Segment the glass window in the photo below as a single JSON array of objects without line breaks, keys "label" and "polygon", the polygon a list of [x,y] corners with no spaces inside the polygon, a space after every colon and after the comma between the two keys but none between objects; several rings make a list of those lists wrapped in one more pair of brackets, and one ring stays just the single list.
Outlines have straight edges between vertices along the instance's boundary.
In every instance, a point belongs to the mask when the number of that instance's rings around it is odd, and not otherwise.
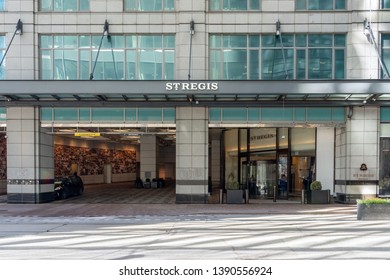
[{"label": "glass window", "polygon": [[4,3],[5,1],[4,0],[0,0],[0,11],[4,10]]},{"label": "glass window", "polygon": [[322,108],[316,107],[318,108],[308,108],[307,111],[307,117],[308,121],[331,121],[332,119],[332,108]]},{"label": "glass window", "polygon": [[244,35],[210,35],[210,79],[239,80],[259,80],[257,79],[270,80],[301,79],[345,79],[345,73],[346,53],[345,54],[346,43],[345,34],[300,34],[292,35],[288,34],[283,36],[267,35],[252,35],[248,36]]},{"label": "glass window", "polygon": [[381,39],[382,37],[382,59],[384,66],[384,72],[382,69],[382,78],[386,76],[389,72],[390,66],[390,34],[382,34]]},{"label": "glass window", "polygon": [[57,121],[77,121],[78,119],[78,110],[75,108],[55,108],[54,111],[54,120]]},{"label": "glass window", "polygon": [[4,62],[3,60],[5,53],[6,48],[5,37],[4,35],[0,35],[0,61],[3,61],[3,62],[0,68],[0,80],[3,80],[4,78],[5,72],[4,74],[5,66],[5,60]]},{"label": "glass window", "polygon": [[214,121],[217,122],[221,121],[221,110],[223,109],[219,108],[210,108],[209,111],[209,117],[210,121]]},{"label": "glass window", "polygon": [[53,109],[49,108],[41,108],[41,120],[44,121],[52,121],[53,117],[52,118]]},{"label": "glass window", "polygon": [[315,156],[315,128],[291,128],[291,154],[293,154],[297,156]]},{"label": "glass window", "polygon": [[174,10],[174,0],[125,0],[124,3],[124,7],[125,11],[147,11],[145,12],[152,11],[170,11]]},{"label": "glass window", "polygon": [[260,8],[260,0],[210,0],[210,2],[209,6],[210,10],[215,10],[234,11],[257,10],[261,9]]},{"label": "glass window", "polygon": [[89,11],[89,4],[90,0],[40,0],[39,3],[39,10],[42,11],[59,11],[64,12],[83,11]]},{"label": "glass window", "polygon": [[168,122],[174,122],[175,120],[175,109],[173,108],[163,108],[163,121]]},{"label": "glass window", "polygon": [[329,10],[342,9],[346,9],[346,1],[344,0],[296,0],[295,3],[295,9],[298,10]]},{"label": "glass window", "polygon": [[294,53],[292,49],[284,50],[286,49],[263,49],[262,54],[261,78],[265,80],[278,80],[291,79],[293,76]]},{"label": "glass window", "polygon": [[382,3],[381,6],[383,9],[387,9],[390,8],[390,0],[382,0],[381,3]]},{"label": "glass window", "polygon": [[379,195],[386,195],[386,196],[390,195],[390,175],[389,177],[390,171],[390,138],[388,137],[381,137],[380,140],[380,155],[379,184]]},{"label": "glass window", "polygon": [[[108,37],[104,36],[102,41],[101,36],[91,36],[85,35],[75,36],[53,35],[55,36],[42,35],[40,38],[40,47],[41,79],[76,80],[80,79],[84,80],[92,78],[96,80],[134,80],[138,79],[147,80],[161,80],[174,79],[174,57],[175,37],[172,35],[147,35],[137,36],[135,35],[123,36],[112,35]],[[101,47],[99,52],[100,42]]]},{"label": "glass window", "polygon": [[89,108],[80,108],[79,111],[79,115],[80,121],[86,121],[90,122],[91,120],[91,109]]},{"label": "glass window", "polygon": [[244,108],[223,108],[222,115],[222,119],[225,121],[246,121],[247,119],[247,110]]},{"label": "glass window", "polygon": [[141,121],[162,121],[162,108],[139,108],[138,113],[138,120]]},{"label": "glass window", "polygon": [[238,184],[238,150],[238,144],[238,129],[226,130],[224,134],[225,162],[225,188],[237,188],[239,187],[234,185]]},{"label": "glass window", "polygon": [[124,119],[124,112],[123,108],[92,108],[92,121],[123,121]]}]

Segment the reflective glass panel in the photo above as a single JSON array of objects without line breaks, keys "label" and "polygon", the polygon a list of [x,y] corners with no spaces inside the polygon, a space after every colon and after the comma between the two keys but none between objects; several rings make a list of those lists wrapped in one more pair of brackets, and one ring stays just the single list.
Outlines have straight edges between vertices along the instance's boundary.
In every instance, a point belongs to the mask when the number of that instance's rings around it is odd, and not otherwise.
[{"label": "reflective glass panel", "polygon": [[66,11],[74,11],[78,10],[78,0],[65,0],[67,1],[59,0],[54,0],[55,2],[55,6],[54,4],[55,10]]},{"label": "reflective glass panel", "polygon": [[123,121],[124,117],[124,110],[121,108],[92,108],[92,121]]},{"label": "reflective glass panel", "polygon": [[335,67],[334,71],[335,75],[335,79],[344,79],[345,77],[345,63],[344,65],[345,57],[344,50],[335,50]]},{"label": "reflective glass panel", "polygon": [[126,53],[126,79],[129,80],[134,80],[137,78],[136,69],[136,62],[137,60],[136,55],[136,51],[134,50],[128,50]]},{"label": "reflective glass panel", "polygon": [[294,120],[297,121],[301,121],[305,122],[306,120],[306,109],[304,108],[295,108],[294,113]]},{"label": "reflective glass panel", "polygon": [[[2,61],[4,56],[6,47],[5,44],[5,36],[0,36],[0,61]],[[3,60],[3,63],[0,68],[0,80],[3,80],[4,78],[4,70],[5,64]]]},{"label": "reflective glass panel", "polygon": [[259,66],[258,68],[259,62],[259,51],[255,50],[251,50],[249,53],[249,71],[250,71],[249,75],[249,79],[252,80],[258,80],[259,78]]},{"label": "reflective glass panel", "polygon": [[382,8],[386,9],[390,8],[390,0],[382,0]]},{"label": "reflective glass panel", "polygon": [[309,71],[308,75],[309,79],[331,79],[332,77],[332,49],[309,49],[308,66],[308,71]]},{"label": "reflective glass panel", "polygon": [[238,129],[231,130],[225,131],[224,136],[225,158],[225,187],[229,189],[238,188],[238,183],[239,179],[238,176]]},{"label": "reflective glass panel", "polygon": [[260,37],[256,35],[210,35],[210,62],[209,71],[210,79],[241,80],[254,80],[258,79],[271,80],[298,79],[345,79],[346,47],[346,38],[345,34],[297,34],[293,35],[276,36],[274,35],[264,35]]},{"label": "reflective glass panel", "polygon": [[337,122],[338,121],[345,122],[345,110],[342,106],[341,108],[333,108],[333,115],[332,117],[333,121]]},{"label": "reflective glass panel", "polygon": [[251,129],[250,132],[250,149],[252,152],[255,151],[276,150],[276,128],[259,128],[257,129]]},{"label": "reflective glass panel", "polygon": [[244,0],[224,0],[223,9],[226,10],[246,10],[247,8],[247,2]]},{"label": "reflective glass panel", "polygon": [[382,77],[386,77],[387,73],[389,72],[390,66],[390,34],[382,34],[382,58],[384,66],[385,67],[384,72],[382,69]]},{"label": "reflective glass panel", "polygon": [[[42,11],[49,11],[53,9],[52,6],[52,0],[40,0],[39,7],[41,12]],[[0,1],[1,3],[1,0]]]},{"label": "reflective glass panel", "polygon": [[262,50],[262,73],[261,77],[265,80],[282,80],[289,79],[293,78],[294,64],[293,49],[287,50],[274,50],[271,49],[267,50]]},{"label": "reflective glass panel", "polygon": [[79,117],[80,121],[91,121],[91,109],[87,108],[80,108],[79,111]]},{"label": "reflective glass panel", "polygon": [[246,129],[241,129],[239,130],[240,138],[240,152],[246,152],[247,150],[248,143],[247,142],[247,138],[248,130]]},{"label": "reflective glass panel", "polygon": [[247,46],[247,36],[245,35],[231,35],[229,36],[224,36],[223,39],[223,47],[226,48],[246,48]]},{"label": "reflective glass panel", "polygon": [[345,9],[346,7],[346,1],[344,0],[335,0],[335,9]]},{"label": "reflective glass panel", "polygon": [[52,121],[52,110],[54,109],[48,108],[41,108],[41,116],[40,116],[42,121]]},{"label": "reflective glass panel", "polygon": [[302,156],[303,155],[308,156],[310,155],[315,156],[315,128],[291,128],[291,153],[298,156],[298,155]]},{"label": "reflective glass panel", "polygon": [[380,140],[380,155],[379,182],[379,195],[388,196],[390,195],[390,142],[390,138],[388,137],[381,137]]},{"label": "reflective glass panel", "polygon": [[138,78],[141,80],[161,80],[162,78],[162,55],[161,51],[153,50],[140,50],[138,53],[139,61]]},{"label": "reflective glass panel", "polygon": [[174,0],[125,0],[124,3],[124,7],[125,11],[146,11],[144,12],[151,11],[167,11],[174,10]]},{"label": "reflective glass panel", "polygon": [[54,75],[53,79],[58,80],[76,80],[77,78],[77,68],[78,70],[77,61],[78,59],[77,54],[78,56],[77,51],[69,50],[55,50],[54,53]]},{"label": "reflective glass panel", "polygon": [[223,52],[223,79],[228,80],[243,80],[247,79],[247,54],[246,50],[227,50]]},{"label": "reflective glass panel", "polygon": [[302,79],[302,80],[306,79],[306,51],[304,50],[297,50],[296,53],[296,79]]},{"label": "reflective glass panel", "polygon": [[58,35],[50,36],[44,35],[40,37],[41,79],[89,79],[89,75],[93,80],[122,80],[126,79],[130,80],[143,79],[174,79],[174,58],[175,36],[171,35],[154,35],[150,36],[144,35],[138,37],[134,35],[124,36],[106,36],[102,37],[97,35],[91,36],[86,35],[74,36],[66,36]]},{"label": "reflective glass panel", "polygon": [[125,111],[125,120],[128,121],[137,121],[137,109],[133,108],[126,108]]},{"label": "reflective glass panel", "polygon": [[80,70],[80,79],[83,80],[88,80],[90,76],[90,72],[91,66],[90,67],[91,57],[91,51],[89,50],[81,50],[80,53],[80,60],[79,64]]},{"label": "reflective glass panel", "polygon": [[307,115],[308,121],[331,121],[332,119],[332,109],[330,108],[308,108],[307,111]]},{"label": "reflective glass panel", "polygon": [[39,10],[42,11],[60,11],[64,12],[83,11],[89,11],[89,4],[90,0],[39,0]]},{"label": "reflective glass panel", "polygon": [[139,108],[138,111],[138,120],[141,121],[162,121],[162,109],[160,108]]},{"label": "reflective glass panel", "polygon": [[244,108],[223,108],[222,115],[223,122],[224,121],[246,121],[247,119],[247,110]]},{"label": "reflective glass panel", "polygon": [[210,121],[219,121],[217,122],[221,121],[221,108],[210,108],[209,111],[209,115]]},{"label": "reflective glass panel", "polygon": [[260,0],[210,0],[209,3],[210,10],[215,10],[234,11],[255,10],[259,10],[260,8]]},{"label": "reflective glass panel", "polygon": [[260,119],[260,112],[259,108],[248,108],[248,121],[254,122],[258,122]]},{"label": "reflective glass panel", "polygon": [[309,37],[309,47],[324,47],[328,46],[331,47],[333,42],[333,35],[329,34],[310,34]]},{"label": "reflective glass panel", "polygon": [[175,108],[163,108],[163,121],[168,122],[174,122],[175,120]]},{"label": "reflective glass panel", "polygon": [[77,121],[78,119],[78,109],[74,108],[55,108],[54,111],[54,120],[57,121]]}]

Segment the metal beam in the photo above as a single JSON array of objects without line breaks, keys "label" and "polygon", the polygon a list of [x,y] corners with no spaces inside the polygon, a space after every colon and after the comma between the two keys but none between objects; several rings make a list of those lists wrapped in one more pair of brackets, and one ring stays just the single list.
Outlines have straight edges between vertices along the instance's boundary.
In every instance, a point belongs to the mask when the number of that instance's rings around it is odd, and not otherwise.
[{"label": "metal beam", "polygon": [[[96,100],[86,101],[78,101],[76,104],[75,101],[48,101],[44,100],[36,101],[24,101],[16,100],[14,101],[10,101],[6,103],[6,107],[21,106],[19,107],[28,106],[57,107],[100,107],[104,106],[111,107],[152,107],[159,108],[163,106],[165,107],[188,106],[194,106],[194,102],[182,101],[169,101],[165,102],[157,101],[153,102],[149,101],[130,101],[126,102],[120,101],[100,101]],[[301,100],[292,100],[283,102],[285,107],[337,107],[360,106],[364,105],[364,100],[342,100],[338,101],[332,100],[325,101],[322,99],[317,100],[308,100],[304,102]],[[247,101],[235,101],[202,101],[200,106],[217,107],[257,107],[261,106],[274,107],[282,107],[281,103],[275,100],[260,101],[256,102],[245,100]],[[390,100],[379,99],[374,102],[369,102],[370,106],[390,106]]]}]

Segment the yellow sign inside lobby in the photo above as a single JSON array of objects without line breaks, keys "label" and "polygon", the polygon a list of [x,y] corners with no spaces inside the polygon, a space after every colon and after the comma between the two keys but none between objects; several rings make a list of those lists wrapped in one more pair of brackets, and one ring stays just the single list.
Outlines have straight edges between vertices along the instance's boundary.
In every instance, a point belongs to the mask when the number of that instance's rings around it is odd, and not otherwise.
[{"label": "yellow sign inside lobby", "polygon": [[75,133],[74,136],[79,137],[98,137],[102,134],[98,133],[84,132],[78,132],[80,133]]}]

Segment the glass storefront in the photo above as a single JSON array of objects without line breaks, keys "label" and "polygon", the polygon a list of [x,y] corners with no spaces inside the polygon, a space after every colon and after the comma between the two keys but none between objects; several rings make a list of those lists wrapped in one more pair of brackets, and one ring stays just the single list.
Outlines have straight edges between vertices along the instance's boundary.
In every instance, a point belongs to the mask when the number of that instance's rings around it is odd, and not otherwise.
[{"label": "glass storefront", "polygon": [[311,181],[315,179],[315,146],[316,132],[315,128],[253,128],[251,129],[232,129],[224,131],[224,183],[225,189],[243,189],[248,190],[249,198],[254,199],[279,197],[277,198],[287,199],[292,196],[300,196],[301,190],[308,187]]}]

